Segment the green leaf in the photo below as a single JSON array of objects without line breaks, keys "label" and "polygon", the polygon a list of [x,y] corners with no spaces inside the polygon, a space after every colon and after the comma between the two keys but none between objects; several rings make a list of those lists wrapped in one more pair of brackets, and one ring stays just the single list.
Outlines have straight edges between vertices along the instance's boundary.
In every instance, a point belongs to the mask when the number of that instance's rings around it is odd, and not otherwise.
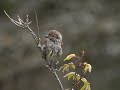
[{"label": "green leaf", "polygon": [[88,85],[88,90],[91,90],[90,85]]},{"label": "green leaf", "polygon": [[72,77],[74,81],[75,80],[79,81],[80,79],[80,75],[79,74],[75,74],[75,72],[71,72],[67,74],[63,77],[67,77],[69,81]]},{"label": "green leaf", "polygon": [[68,64],[70,65],[70,67],[74,69],[75,69],[75,66],[73,62],[72,62]]},{"label": "green leaf", "polygon": [[75,66],[73,62],[67,64],[65,64],[62,66],[61,66],[59,70],[62,70],[63,74],[65,71],[69,71],[70,67],[71,68],[75,69]]},{"label": "green leaf", "polygon": [[83,85],[83,87],[79,90],[85,90],[86,86],[87,85]]},{"label": "green leaf", "polygon": [[91,90],[90,85],[86,85],[86,86],[85,90]]},{"label": "green leaf", "polygon": [[74,69],[75,69],[75,65],[73,64],[70,66]]},{"label": "green leaf", "polygon": [[73,77],[75,76],[72,74],[68,76],[68,80],[69,80]]},{"label": "green leaf", "polygon": [[79,90],[91,90],[90,85],[90,83],[84,78],[80,79],[82,80],[84,84],[82,88]]},{"label": "green leaf", "polygon": [[84,84],[82,88],[79,90],[91,90],[90,85],[88,84]]},{"label": "green leaf", "polygon": [[84,83],[85,84],[89,83],[88,82],[85,78],[81,78],[81,79]]},{"label": "green leaf", "polygon": [[75,72],[71,72],[67,73],[64,77],[68,77],[68,80],[72,79],[71,78],[75,76]]},{"label": "green leaf", "polygon": [[64,74],[65,71],[69,71],[69,64],[65,64],[62,71]]},{"label": "green leaf", "polygon": [[86,85],[86,86],[85,90],[89,90],[89,85]]},{"label": "green leaf", "polygon": [[75,54],[71,54],[67,56],[64,60],[65,61],[69,60],[77,56]]},{"label": "green leaf", "polygon": [[75,74],[73,77],[73,80],[75,80],[79,81],[80,79],[80,75],[79,74]]},{"label": "green leaf", "polygon": [[76,74],[76,80],[79,81],[80,79],[80,75],[78,74]]}]

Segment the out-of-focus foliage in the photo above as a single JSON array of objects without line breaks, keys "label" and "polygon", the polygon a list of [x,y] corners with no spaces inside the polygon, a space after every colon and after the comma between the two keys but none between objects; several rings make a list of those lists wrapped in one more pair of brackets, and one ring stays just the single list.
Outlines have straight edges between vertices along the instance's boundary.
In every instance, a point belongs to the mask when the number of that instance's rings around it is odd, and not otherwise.
[{"label": "out-of-focus foliage", "polygon": [[[52,76],[48,74],[47,69],[43,68],[44,60],[43,62],[41,58],[39,52],[36,47],[34,40],[28,32],[17,27],[7,18],[3,11],[5,10],[9,13],[11,17],[16,19],[16,15],[20,15],[20,17],[25,18],[28,13],[31,22],[32,20],[31,27],[37,34],[37,31],[35,19],[34,9],[35,7],[38,14],[40,31],[42,39],[48,30],[53,29],[59,30],[63,36],[63,44],[64,42],[63,50],[64,52],[61,58],[59,58],[61,64],[63,60],[69,53],[74,52],[77,54],[79,54],[78,50],[85,50],[87,53],[85,58],[90,65],[91,63],[93,72],[88,76],[88,79],[91,84],[91,90],[119,90],[120,86],[119,84],[120,78],[120,64],[119,66],[120,60],[120,20],[120,0],[0,0],[0,90],[56,90],[59,88],[56,83]],[[65,83],[65,87],[70,87],[71,84]]]}]

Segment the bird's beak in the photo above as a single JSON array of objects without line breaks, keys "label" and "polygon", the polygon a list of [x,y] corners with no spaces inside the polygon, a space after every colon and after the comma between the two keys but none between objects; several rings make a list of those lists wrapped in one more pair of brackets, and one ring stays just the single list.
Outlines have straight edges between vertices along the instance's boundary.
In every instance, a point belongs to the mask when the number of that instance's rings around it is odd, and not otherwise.
[{"label": "bird's beak", "polygon": [[48,35],[45,35],[45,38],[48,38]]}]

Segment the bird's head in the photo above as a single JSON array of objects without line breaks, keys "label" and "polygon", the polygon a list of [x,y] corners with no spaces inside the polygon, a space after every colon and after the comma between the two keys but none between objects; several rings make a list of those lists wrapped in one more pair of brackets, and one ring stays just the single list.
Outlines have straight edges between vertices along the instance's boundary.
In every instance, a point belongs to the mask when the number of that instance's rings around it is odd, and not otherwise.
[{"label": "bird's head", "polygon": [[50,30],[46,36],[44,37],[47,38],[48,38],[54,42],[57,41],[62,42],[62,37],[61,33],[56,30]]}]

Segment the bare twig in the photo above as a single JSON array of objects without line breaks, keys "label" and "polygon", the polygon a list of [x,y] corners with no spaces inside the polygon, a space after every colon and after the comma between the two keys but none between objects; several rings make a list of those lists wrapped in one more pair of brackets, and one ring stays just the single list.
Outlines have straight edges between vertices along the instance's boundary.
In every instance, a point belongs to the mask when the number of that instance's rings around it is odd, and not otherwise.
[{"label": "bare twig", "polygon": [[38,30],[38,36],[40,39],[40,32],[39,25],[38,18],[37,14],[36,9],[34,9],[35,13],[36,22]]},{"label": "bare twig", "polygon": [[4,9],[4,11],[5,13],[10,20],[16,25],[23,28],[27,28],[30,32],[34,39],[37,45],[37,47],[41,47],[40,41],[40,37],[38,38],[36,34],[34,32],[30,27],[29,25],[30,25],[32,21],[29,21],[28,14],[26,20],[27,21],[23,21],[18,15],[18,20],[15,20],[10,17]]},{"label": "bare twig", "polygon": [[39,40],[38,39],[38,38],[31,28],[28,26],[27,27],[32,35],[37,45],[38,45]]},{"label": "bare twig", "polygon": [[35,13],[36,22],[38,30],[38,47],[41,47],[41,42],[39,41],[41,41],[40,37],[40,33],[39,24],[38,25],[39,21],[38,23],[38,18],[37,14],[36,9],[34,9]]}]

